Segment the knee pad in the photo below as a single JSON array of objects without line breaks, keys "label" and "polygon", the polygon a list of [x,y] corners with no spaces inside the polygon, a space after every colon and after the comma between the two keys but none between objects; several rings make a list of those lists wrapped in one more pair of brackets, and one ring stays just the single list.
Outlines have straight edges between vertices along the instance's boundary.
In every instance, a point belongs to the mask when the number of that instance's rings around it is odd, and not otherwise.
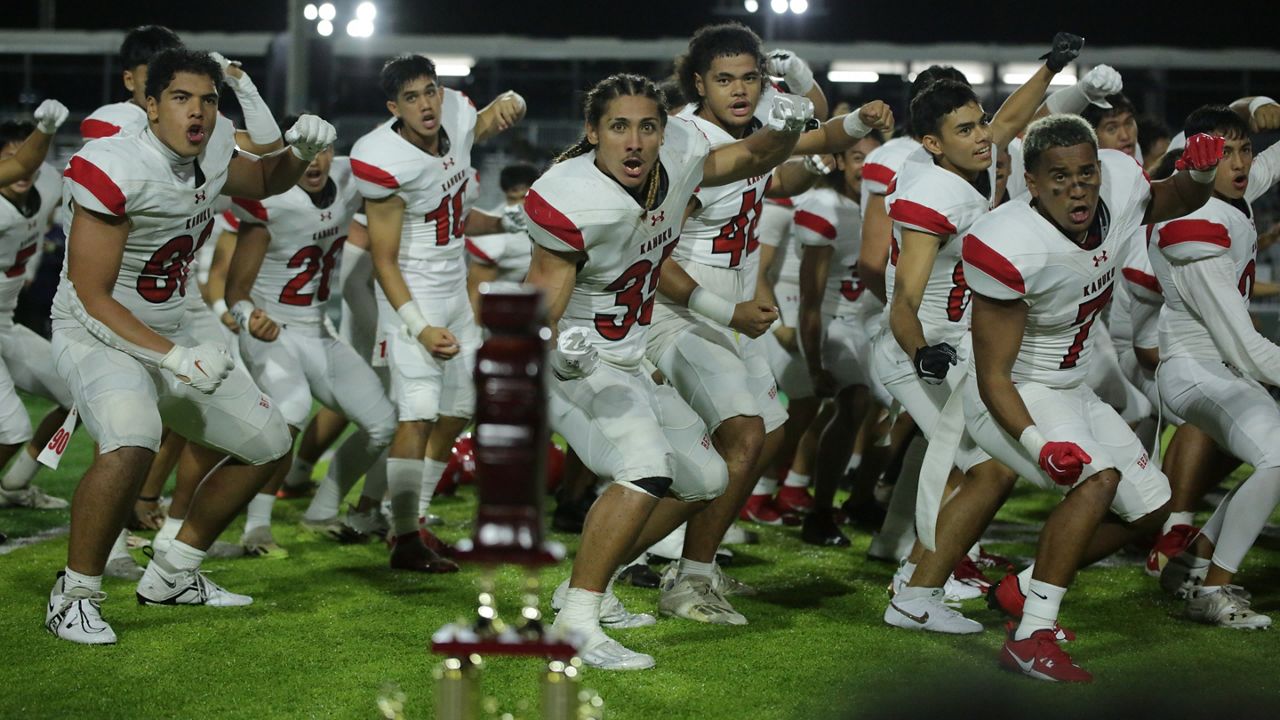
[{"label": "knee pad", "polygon": [[655,477],[649,477],[631,481],[619,481],[618,484],[631,490],[645,494],[660,499],[666,496],[672,485],[673,481],[671,478]]}]

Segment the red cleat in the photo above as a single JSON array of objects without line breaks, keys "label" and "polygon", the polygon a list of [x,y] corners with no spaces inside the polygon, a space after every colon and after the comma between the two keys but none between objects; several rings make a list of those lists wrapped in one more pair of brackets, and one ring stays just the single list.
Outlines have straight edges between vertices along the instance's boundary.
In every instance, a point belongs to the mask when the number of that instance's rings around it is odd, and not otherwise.
[{"label": "red cleat", "polygon": [[1169,531],[1158,538],[1149,553],[1146,561],[1145,572],[1150,576],[1158,578],[1167,562],[1187,549],[1199,534],[1199,529],[1190,525],[1180,524],[1172,527]]},{"label": "red cleat", "polygon": [[783,519],[777,509],[773,505],[771,495],[756,495],[752,494],[739,514],[742,520],[760,524],[777,526],[783,524]]},{"label": "red cleat", "polygon": [[449,558],[453,558],[456,552],[453,546],[442,540],[428,529],[424,527],[419,529],[419,535],[424,545],[429,549],[442,557]]},{"label": "red cleat", "polygon": [[295,486],[284,484],[277,490],[276,495],[277,499],[297,499],[313,497],[319,484],[313,481],[308,482]]},{"label": "red cleat", "polygon": [[812,511],[814,504],[814,500],[808,489],[803,487],[791,487],[783,486],[778,492],[773,501],[774,508],[781,514],[806,514]]},{"label": "red cleat", "polygon": [[1058,639],[1052,630],[1046,629],[1038,630],[1024,640],[1014,640],[1014,623],[1007,624],[1008,637],[1001,651],[1000,663],[1003,668],[1037,679],[1053,682],[1067,682],[1086,683],[1092,681],[1092,675],[1076,664],[1067,653],[1058,646]]},{"label": "red cleat", "polygon": [[457,564],[450,560],[442,557],[424,544],[418,533],[407,533],[393,538],[390,553],[390,567],[394,570],[405,570],[435,574],[451,573],[459,571]]},{"label": "red cleat", "polygon": [[964,556],[953,569],[953,575],[956,580],[981,590],[985,595],[993,585],[970,558]]},{"label": "red cleat", "polygon": [[[988,607],[1015,619],[1021,619],[1026,598],[1020,589],[1016,575],[1009,574],[996,583],[987,593]],[[1055,640],[1068,642],[1076,640],[1076,634],[1072,631],[1063,627],[1059,624],[1055,624]]]},{"label": "red cleat", "polygon": [[1012,561],[1002,556],[987,552],[985,548],[980,548],[979,557],[975,564],[981,569],[1000,569],[1006,572],[1011,572],[1015,570],[1015,566]]}]

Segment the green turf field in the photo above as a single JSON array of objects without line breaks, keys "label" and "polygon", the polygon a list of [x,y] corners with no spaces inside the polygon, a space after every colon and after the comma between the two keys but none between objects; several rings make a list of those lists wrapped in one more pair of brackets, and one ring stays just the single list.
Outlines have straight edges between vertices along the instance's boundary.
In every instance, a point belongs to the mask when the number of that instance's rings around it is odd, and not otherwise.
[{"label": "green turf field", "polygon": [[[969,614],[989,627],[981,637],[954,638],[911,633],[881,624],[891,567],[863,559],[868,537],[857,535],[852,550],[825,550],[802,545],[792,529],[764,529],[762,544],[740,548],[730,573],[761,588],[761,596],[734,600],[752,624],[728,629],[663,618],[656,627],[617,632],[622,642],[656,657],[658,668],[636,674],[586,670],[583,683],[602,694],[610,719],[909,717],[957,716],[1093,717],[1207,717],[1216,702],[1250,699],[1265,711],[1230,712],[1231,717],[1274,716],[1280,695],[1280,635],[1213,629],[1180,620],[1180,604],[1164,597],[1133,561],[1086,571],[1065,600],[1062,622],[1081,636],[1069,649],[1099,680],[1089,688],[1052,686],[1006,674],[996,668],[1000,620],[979,601],[968,605]],[[415,576],[389,572],[381,545],[339,546],[303,535],[296,528],[306,501],[277,503],[276,538],[293,553],[288,560],[211,560],[205,567],[220,584],[255,597],[255,605],[239,609],[138,607],[131,583],[107,579],[104,613],[121,637],[114,647],[90,648],[57,641],[42,629],[43,608],[54,573],[65,563],[65,535],[0,556],[0,718],[374,718],[379,688],[393,682],[405,693],[408,718],[432,717],[432,669],[439,661],[427,651],[431,632],[473,608],[477,569],[452,576]],[[483,689],[517,718],[536,718],[537,661],[490,658]],[[1010,502],[988,540],[993,551],[1022,558],[1031,554],[1030,538],[1055,498],[1023,490]],[[1262,611],[1280,609],[1280,540],[1265,536],[1240,575]],[[58,473],[43,473],[38,481],[51,492],[68,498],[92,447],[81,431]],[[67,513],[0,510],[0,528],[14,538],[66,525]],[[466,535],[474,504],[467,492],[432,506],[449,522],[440,535],[453,541]],[[655,611],[656,591],[623,588],[619,594],[632,610]],[[517,573],[505,571],[504,608],[514,610]],[[544,573],[552,584],[567,575],[567,565]],[[223,538],[238,539],[238,527]],[[560,536],[572,548],[577,538]]]}]

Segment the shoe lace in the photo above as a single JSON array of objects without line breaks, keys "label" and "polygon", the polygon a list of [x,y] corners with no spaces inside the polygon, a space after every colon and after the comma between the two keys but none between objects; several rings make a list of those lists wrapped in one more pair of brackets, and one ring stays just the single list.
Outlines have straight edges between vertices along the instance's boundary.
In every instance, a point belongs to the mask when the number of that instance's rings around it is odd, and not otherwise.
[{"label": "shoe lace", "polygon": [[1244,595],[1244,589],[1242,586],[1233,584],[1222,585],[1221,591],[1226,597],[1234,603],[1239,611],[1249,611],[1251,606],[1251,600]]},{"label": "shoe lace", "polygon": [[95,591],[84,588],[72,588],[64,593],[62,600],[59,607],[59,613],[65,612],[70,607],[76,603],[82,601],[86,601],[96,610],[100,612],[100,604],[106,599],[107,594],[100,590]]},{"label": "shoe lace", "polygon": [[1054,665],[1074,665],[1073,659],[1057,644],[1056,628],[1038,635],[1039,641],[1037,655],[1043,659]]}]

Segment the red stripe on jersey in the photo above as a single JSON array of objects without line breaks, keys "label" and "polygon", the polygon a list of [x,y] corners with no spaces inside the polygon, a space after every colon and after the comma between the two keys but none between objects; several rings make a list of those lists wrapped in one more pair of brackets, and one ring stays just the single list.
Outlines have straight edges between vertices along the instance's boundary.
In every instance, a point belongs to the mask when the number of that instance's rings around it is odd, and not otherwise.
[{"label": "red stripe on jersey", "polygon": [[895,177],[895,172],[888,167],[877,163],[865,163],[862,172],[864,180],[869,179],[884,186],[888,187]]},{"label": "red stripe on jersey", "polygon": [[238,230],[240,222],[238,218],[229,210],[223,211],[223,219],[232,230]]},{"label": "red stripe on jersey", "polygon": [[525,211],[528,219],[556,237],[566,244],[575,249],[581,251],[585,250],[585,242],[581,232],[568,217],[552,206],[535,191],[531,189],[528,193],[525,200]]},{"label": "red stripe on jersey", "polygon": [[232,202],[247,210],[249,214],[265,223],[266,221],[266,207],[256,200],[251,200],[246,197],[232,197]]},{"label": "red stripe on jersey", "polygon": [[1227,248],[1231,247],[1230,237],[1225,226],[1207,220],[1197,219],[1184,219],[1172,221],[1160,228],[1159,248],[1165,248],[1175,244],[1186,242],[1202,242]]},{"label": "red stripe on jersey", "polygon": [[1131,283],[1142,287],[1156,294],[1162,294],[1162,289],[1156,277],[1135,268],[1126,268],[1121,269],[1123,276]]},{"label": "red stripe on jersey", "polygon": [[80,132],[84,140],[89,140],[113,136],[119,133],[121,129],[120,127],[111,123],[101,120],[90,118],[86,118],[80,125]]},{"label": "red stripe on jersey", "polygon": [[467,251],[477,259],[484,263],[492,265],[498,264],[491,258],[469,238],[465,238],[465,246]]},{"label": "red stripe on jersey", "polygon": [[90,191],[111,214],[119,216],[125,214],[125,208],[126,200],[125,196],[112,179],[102,170],[91,162],[77,155],[72,157],[65,172],[64,177],[73,181]]},{"label": "red stripe on jersey", "polygon": [[766,198],[766,202],[772,203],[781,206],[790,208],[794,207],[794,203],[791,198]]},{"label": "red stripe on jersey", "polygon": [[1009,288],[1019,293],[1026,294],[1025,282],[1017,268],[1006,258],[987,245],[974,235],[970,234],[963,237],[962,254],[963,260]]},{"label": "red stripe on jersey", "polygon": [[938,235],[950,235],[956,233],[956,227],[942,214],[922,204],[903,199],[897,199],[892,202],[889,208],[889,215],[893,220],[921,228],[926,232]]},{"label": "red stripe on jersey", "polygon": [[351,157],[350,163],[353,174],[360,179],[387,188],[398,188],[399,184],[395,177],[383,170],[375,166]]},{"label": "red stripe on jersey", "polygon": [[808,229],[828,239],[832,240],[836,239],[837,233],[836,228],[826,219],[809,211],[801,210],[797,210],[794,214],[794,222],[799,225]]}]

